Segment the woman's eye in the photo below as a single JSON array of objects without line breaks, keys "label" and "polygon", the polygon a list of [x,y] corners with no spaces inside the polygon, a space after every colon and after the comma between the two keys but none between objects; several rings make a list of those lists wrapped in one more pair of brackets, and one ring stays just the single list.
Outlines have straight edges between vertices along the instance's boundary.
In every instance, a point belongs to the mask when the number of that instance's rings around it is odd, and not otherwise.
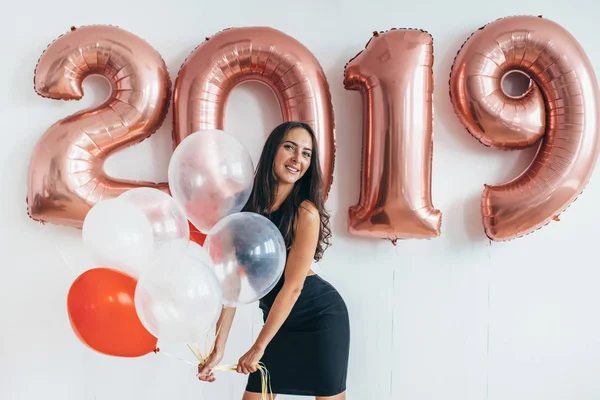
[{"label": "woman's eye", "polygon": [[312,153],[306,152],[303,153],[304,157],[309,158],[310,158],[311,154]]},{"label": "woman's eye", "polygon": [[287,144],[285,146],[284,144],[284,149],[288,150],[292,150],[293,148],[291,145]]}]

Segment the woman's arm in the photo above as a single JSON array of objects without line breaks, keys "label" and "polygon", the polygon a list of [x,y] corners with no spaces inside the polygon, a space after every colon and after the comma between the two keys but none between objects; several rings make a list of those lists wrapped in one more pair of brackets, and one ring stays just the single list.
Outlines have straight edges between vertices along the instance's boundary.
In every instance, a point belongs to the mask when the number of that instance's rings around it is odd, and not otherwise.
[{"label": "woman's arm", "polygon": [[217,328],[214,348],[204,364],[200,364],[198,367],[198,372],[197,377],[201,380],[213,382],[215,379],[211,369],[219,364],[223,357],[228,337],[234,318],[236,312],[236,308],[228,307],[224,307],[217,322]]},{"label": "woman's arm", "polygon": [[299,207],[294,238],[286,264],[285,281],[272,306],[267,319],[254,345],[238,362],[237,372],[246,374],[256,371],[256,367],[266,348],[289,315],[301,292],[305,279],[312,264],[319,237],[320,227],[320,219],[317,208],[311,203],[306,201]]},{"label": "woman's arm", "polygon": [[224,307],[217,322],[217,328],[216,335],[214,351],[224,352],[225,348],[231,328],[236,312],[236,308],[230,307]]}]

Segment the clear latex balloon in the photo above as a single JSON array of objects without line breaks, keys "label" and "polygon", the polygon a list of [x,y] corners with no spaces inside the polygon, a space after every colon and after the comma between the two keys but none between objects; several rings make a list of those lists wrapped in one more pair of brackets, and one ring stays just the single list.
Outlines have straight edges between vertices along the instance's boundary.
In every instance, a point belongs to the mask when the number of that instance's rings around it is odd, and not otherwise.
[{"label": "clear latex balloon", "polygon": [[278,228],[268,219],[256,213],[243,212],[230,215],[218,222],[207,236],[205,246],[212,260],[215,269],[215,273],[222,286],[225,305],[234,307],[240,304],[248,304],[256,301],[263,297],[277,284],[283,273],[286,261],[286,249],[284,240]]},{"label": "clear latex balloon", "polygon": [[153,261],[156,264],[174,263],[179,261],[186,253],[189,242],[190,231],[188,221],[184,211],[178,203],[169,195],[157,189],[149,188],[136,188],[127,191],[118,197],[119,200],[123,200],[128,202],[143,212],[151,225],[153,233],[154,248]]},{"label": "clear latex balloon", "polygon": [[222,309],[223,299],[221,286],[209,264],[209,259],[204,249],[195,243],[190,243],[188,250],[181,262],[166,266],[161,266],[149,268],[138,281],[135,294],[135,305],[138,316],[146,329],[161,341],[184,343],[191,343],[201,338],[214,328]]},{"label": "clear latex balloon", "polygon": [[185,138],[175,149],[169,165],[168,177],[171,193],[184,209],[189,220],[202,232],[207,234],[216,223],[226,216],[240,211],[246,203],[252,190],[254,170],[252,159],[246,148],[234,137],[221,130],[208,130],[196,132]]},{"label": "clear latex balloon", "polygon": [[133,205],[118,199],[110,199],[101,201],[92,207],[87,214],[83,224],[82,233],[84,245],[88,250],[95,262],[100,265],[117,269],[137,278],[146,267],[152,262],[154,249],[152,226],[142,211]]}]

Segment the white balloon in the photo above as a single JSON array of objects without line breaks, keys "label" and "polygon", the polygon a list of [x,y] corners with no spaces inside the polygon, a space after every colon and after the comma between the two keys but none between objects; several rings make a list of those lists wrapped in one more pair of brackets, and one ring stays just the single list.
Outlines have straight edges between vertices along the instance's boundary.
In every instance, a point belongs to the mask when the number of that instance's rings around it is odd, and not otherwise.
[{"label": "white balloon", "polygon": [[284,240],[278,228],[267,218],[259,214],[247,212],[233,214],[224,218],[216,224],[206,238],[205,247],[214,264],[215,273],[221,284],[225,301],[225,305],[234,307],[240,304],[248,304],[259,300],[273,289],[283,274],[285,266],[287,253]]},{"label": "white balloon", "polygon": [[142,211],[133,205],[116,199],[107,199],[99,202],[93,206],[87,214],[82,229],[82,235],[84,244],[91,254],[93,259],[100,265],[119,269],[128,274],[137,278],[146,267],[152,262],[154,249],[152,226]]},{"label": "white balloon", "polygon": [[120,195],[117,199],[129,202],[143,212],[151,225],[153,233],[154,247],[153,260],[155,264],[177,263],[186,253],[189,242],[190,231],[187,218],[184,211],[178,203],[169,195],[157,189],[141,187],[129,190]]},{"label": "white balloon", "polygon": [[162,341],[185,343],[191,343],[201,338],[214,328],[222,309],[223,300],[221,287],[210,265],[206,263],[209,259],[204,249],[192,242],[187,253],[181,262],[165,268],[154,267],[147,270],[138,281],[135,294],[135,305],[137,313],[142,323],[149,332]]},{"label": "white balloon", "polygon": [[184,139],[175,149],[169,164],[168,175],[170,190],[173,196],[183,208],[188,218],[198,230],[206,234],[220,220],[228,215],[241,211],[248,200],[252,189],[254,176],[254,168],[251,156],[243,144],[234,137],[221,130],[207,130],[194,133]]}]

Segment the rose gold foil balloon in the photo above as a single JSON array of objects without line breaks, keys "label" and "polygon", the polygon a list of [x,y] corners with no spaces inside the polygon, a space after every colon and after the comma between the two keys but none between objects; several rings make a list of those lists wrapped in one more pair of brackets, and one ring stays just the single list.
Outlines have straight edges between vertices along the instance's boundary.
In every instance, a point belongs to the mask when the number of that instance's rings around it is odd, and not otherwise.
[{"label": "rose gold foil balloon", "polygon": [[[549,20],[531,16],[517,16],[498,20],[480,29],[469,38],[458,53],[450,77],[450,94],[456,113],[469,132],[485,145],[502,149],[521,149],[539,143],[540,147],[533,161],[522,174],[506,184],[494,186],[486,185],[483,193],[481,207],[486,235],[493,240],[508,240],[533,232],[551,221],[574,201],[587,183],[594,168],[600,147],[599,134],[599,91],[594,69],[581,46],[564,28]],[[503,89],[503,80],[514,71],[525,74],[531,79],[529,87],[522,96],[508,96]]]},{"label": "rose gold foil balloon", "polygon": [[251,80],[263,82],[272,89],[279,102],[283,120],[305,122],[314,129],[318,142],[324,179],[326,197],[331,186],[334,166],[335,139],[333,109],[327,80],[319,63],[312,53],[295,39],[277,30],[266,27],[246,27],[227,29],[216,34],[195,49],[182,66],[175,84],[174,99],[174,139],[177,144],[194,132],[213,129],[223,130],[226,104],[231,91],[240,83]]},{"label": "rose gold foil balloon", "polygon": [[364,123],[362,157],[361,186],[359,203],[349,209],[349,233],[359,236],[391,239],[394,243],[398,239],[439,237],[441,222],[441,213],[432,206],[431,188],[432,139],[433,53],[432,38],[428,33],[418,30],[399,29],[374,34],[364,50],[348,63],[345,70],[344,85],[346,89],[360,91],[363,101],[363,119]]},{"label": "rose gold foil balloon", "polygon": [[46,131],[37,144],[31,157],[28,178],[28,214],[36,220],[81,228],[88,210],[101,199],[114,198],[128,189],[139,187],[158,187],[167,191],[167,184],[157,185],[147,182],[139,182],[114,179],[106,175],[103,169],[105,159],[114,152],[142,141],[156,131],[162,123],[167,113],[170,95],[170,79],[165,63],[159,54],[147,43],[138,37],[117,27],[107,26],[85,26],[73,30],[55,40],[42,55],[36,68],[34,81],[36,93],[44,97],[62,100],[77,100],[83,97],[82,84],[85,78],[93,74],[99,74],[107,78],[112,87],[112,93],[104,103],[95,109],[83,110],[57,122]]}]

